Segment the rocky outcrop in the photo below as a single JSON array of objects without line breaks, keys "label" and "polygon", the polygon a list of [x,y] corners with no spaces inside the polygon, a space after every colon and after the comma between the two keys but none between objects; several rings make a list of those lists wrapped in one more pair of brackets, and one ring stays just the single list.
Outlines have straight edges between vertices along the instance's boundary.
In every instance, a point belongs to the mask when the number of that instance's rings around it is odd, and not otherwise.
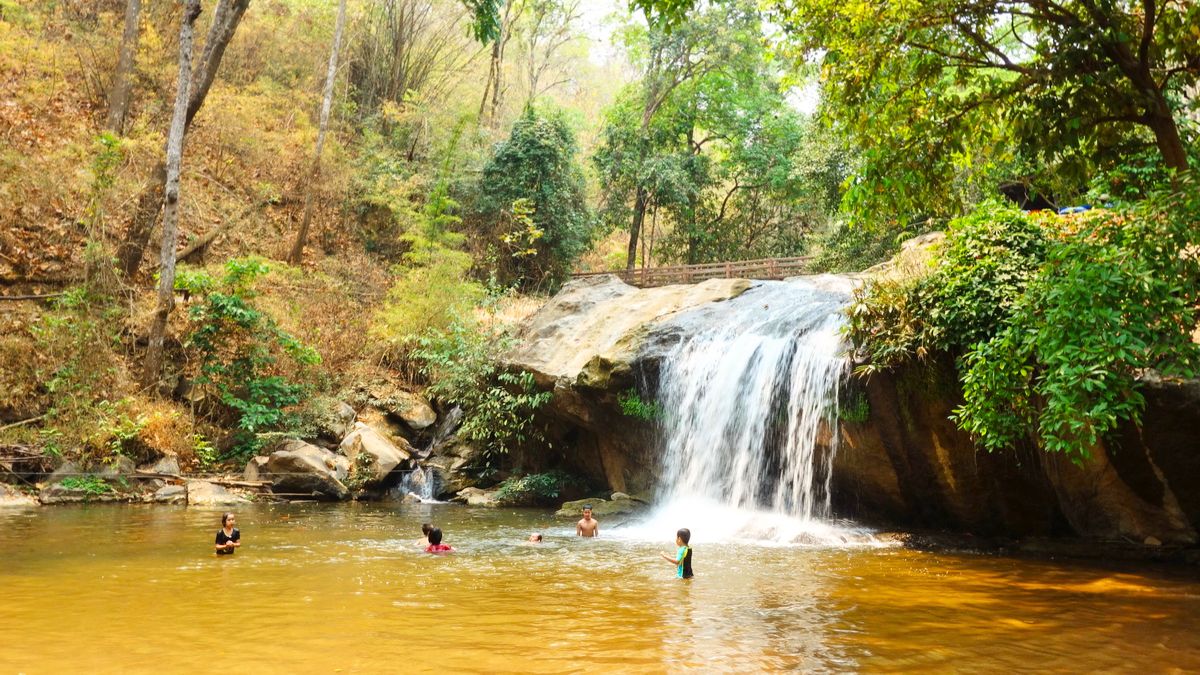
[{"label": "rocky outcrop", "polygon": [[437,414],[425,399],[419,395],[400,388],[391,383],[385,382],[375,384],[368,388],[369,402],[375,407],[396,419],[415,432],[420,432],[432,426],[437,420]]},{"label": "rocky outcrop", "polygon": [[0,508],[7,507],[16,507],[37,506],[38,500],[21,492],[7,485],[0,484]]},{"label": "rocky outcrop", "polygon": [[961,399],[953,368],[948,362],[932,362],[875,375],[864,384],[871,413],[863,423],[843,423],[833,474],[833,495],[838,513],[878,523],[955,529],[991,535],[1075,535],[1097,539],[1184,544],[1196,543],[1200,515],[1193,497],[1200,489],[1195,439],[1200,437],[1200,382],[1145,381],[1148,405],[1141,428],[1128,425],[1115,437],[1091,450],[1091,457],[1078,464],[1028,445],[1008,452],[985,453],[948,418]]},{"label": "rocky outcrop", "polygon": [[[187,481],[186,490],[186,501],[189,506],[234,506],[249,503],[246,498],[232,492],[222,486],[205,481],[197,480]],[[154,494],[157,498],[161,495],[162,499],[178,498],[178,491],[161,492],[168,489],[164,487]]]},{"label": "rocky outcrop", "polygon": [[401,440],[402,446],[394,443],[366,424],[358,422],[340,444],[339,450],[349,461],[354,473],[359,475],[365,486],[376,487],[382,485],[393,470],[412,457],[412,449],[406,441]]},{"label": "rocky outcrop", "polygon": [[149,501],[156,503],[167,504],[187,504],[189,492],[186,485],[165,485],[157,490],[150,496]]},{"label": "rocky outcrop", "polygon": [[555,514],[556,518],[567,519],[577,519],[581,517],[582,511],[585,506],[590,506],[594,517],[598,519],[602,517],[619,516],[631,516],[645,512],[649,506],[648,502],[634,498],[624,493],[616,492],[611,495],[611,499],[596,498],[571,501],[565,502]]},{"label": "rocky outcrop", "polygon": [[[1029,445],[1006,452],[984,453],[949,417],[962,398],[952,362],[931,357],[926,362],[847,383],[866,400],[866,418],[840,423],[832,476],[832,498],[836,515],[891,527],[932,528],[999,536],[1069,536],[1142,543],[1195,544],[1200,516],[1200,382],[1170,382],[1148,376],[1142,381],[1147,405],[1140,428],[1130,425],[1091,452],[1091,459],[1078,465]],[[635,385],[643,392],[654,392],[658,387],[656,357],[676,344],[690,317],[709,322],[720,321],[724,301],[748,302],[754,282],[726,281],[653,289],[635,289],[610,276],[572,282],[523,325],[520,346],[507,356],[507,366],[532,373],[541,387],[554,390],[554,398],[540,413],[553,434],[554,453],[516,455],[516,462],[531,472],[559,466],[614,490],[650,494],[658,486],[659,444],[650,425],[623,414],[617,399]],[[911,247],[910,256],[917,261],[938,239],[933,236]],[[905,273],[894,265],[877,273]],[[606,503],[596,499],[592,506],[607,509]],[[833,434],[825,434],[828,453]]]},{"label": "rocky outcrop", "polygon": [[307,498],[340,500],[348,498],[351,493],[344,482],[349,475],[350,463],[346,457],[298,440],[285,441],[269,456],[266,469],[273,479],[273,492],[295,498]]},{"label": "rocky outcrop", "polygon": [[453,501],[464,503],[470,506],[481,506],[494,507],[499,505],[497,497],[498,491],[493,490],[489,491],[474,487],[468,487],[458,492]]}]

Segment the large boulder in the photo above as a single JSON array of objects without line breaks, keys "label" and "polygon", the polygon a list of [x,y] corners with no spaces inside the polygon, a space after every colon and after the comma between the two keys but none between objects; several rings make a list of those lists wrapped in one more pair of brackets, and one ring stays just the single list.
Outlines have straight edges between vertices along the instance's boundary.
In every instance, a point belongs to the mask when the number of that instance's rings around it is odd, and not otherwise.
[{"label": "large boulder", "polygon": [[17,507],[36,506],[38,502],[36,499],[21,492],[10,486],[4,484],[0,484],[0,507]]},{"label": "large boulder", "polygon": [[178,475],[181,473],[181,468],[176,456],[172,455],[165,455],[156,461],[148,462],[136,468],[140,471],[159,474]]},{"label": "large boulder", "polygon": [[638,514],[647,510],[648,504],[642,500],[633,498],[623,493],[618,492],[613,494],[613,500],[607,500],[602,498],[577,500],[565,502],[555,514],[556,517],[566,519],[577,519],[582,517],[583,506],[589,505],[592,507],[592,513],[595,518],[614,516],[626,516]]},{"label": "large boulder", "polygon": [[361,422],[357,422],[352,430],[341,443],[339,449],[349,460],[354,473],[359,476],[365,486],[372,487],[382,485],[394,469],[412,456],[412,447],[402,440],[403,445],[398,445],[371,427]]},{"label": "large boulder", "polygon": [[[228,490],[224,487],[210,482],[198,480],[189,480],[186,486],[186,498],[188,505],[197,506],[231,506],[249,503],[247,499]],[[162,493],[163,499],[172,498],[177,499],[178,492],[173,490]],[[159,490],[161,492],[169,487],[179,487],[177,486],[167,486]],[[159,492],[155,492],[155,496],[159,497]]]},{"label": "large boulder", "polygon": [[371,386],[368,392],[371,401],[374,406],[401,421],[411,430],[419,432],[431,427],[437,420],[437,414],[425,399],[419,395],[399,388],[388,382],[382,382]]},{"label": "large boulder", "polygon": [[465,503],[470,506],[479,506],[494,507],[499,505],[497,498],[497,491],[494,490],[490,491],[474,487],[468,487],[457,493],[454,501]]},{"label": "large boulder", "polygon": [[306,407],[309,412],[309,416],[314,427],[311,440],[324,447],[331,449],[336,448],[342,438],[352,430],[356,417],[356,411],[348,404],[336,398],[320,397],[309,403]]},{"label": "large boulder", "polygon": [[188,504],[189,491],[186,485],[173,485],[165,485],[157,490],[151,495],[149,500],[155,503],[168,504]]},{"label": "large boulder", "polygon": [[344,482],[349,474],[349,461],[345,457],[299,440],[291,440],[283,443],[269,457],[266,467],[273,480],[273,492],[291,497],[310,497],[320,499],[342,500],[349,497],[350,493]]},{"label": "large boulder", "polygon": [[255,482],[272,480],[267,467],[270,458],[266,456],[256,456],[249,460],[243,470],[243,477],[246,481]]}]

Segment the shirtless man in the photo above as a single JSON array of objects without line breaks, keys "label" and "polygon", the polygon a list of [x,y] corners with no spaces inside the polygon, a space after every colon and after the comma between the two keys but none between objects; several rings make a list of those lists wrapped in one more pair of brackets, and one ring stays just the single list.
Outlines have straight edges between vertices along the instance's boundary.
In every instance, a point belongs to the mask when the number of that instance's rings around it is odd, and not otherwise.
[{"label": "shirtless man", "polygon": [[598,521],[592,518],[592,509],[591,505],[585,505],[582,511],[583,515],[582,519],[577,522],[577,536],[586,537],[594,537],[598,535]]}]

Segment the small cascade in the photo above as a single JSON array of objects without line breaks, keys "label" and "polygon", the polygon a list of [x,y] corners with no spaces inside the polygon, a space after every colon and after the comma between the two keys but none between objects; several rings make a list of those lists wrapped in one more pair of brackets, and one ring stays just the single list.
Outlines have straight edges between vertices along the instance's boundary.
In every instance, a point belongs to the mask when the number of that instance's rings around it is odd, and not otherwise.
[{"label": "small cascade", "polygon": [[735,299],[682,315],[672,322],[673,346],[662,350],[659,360],[657,401],[663,411],[662,428],[664,504],[659,516],[683,524],[703,519],[704,527],[721,538],[743,537],[788,542],[840,543],[847,540],[821,519],[830,516],[830,474],[837,441],[836,424],[839,383],[847,366],[840,331],[843,321],[841,311],[850,298],[848,284],[841,279],[762,282]]},{"label": "small cascade", "polygon": [[414,495],[424,503],[435,503],[437,494],[435,483],[437,478],[433,468],[423,468],[418,466],[404,474],[398,486],[394,489],[398,496]]}]

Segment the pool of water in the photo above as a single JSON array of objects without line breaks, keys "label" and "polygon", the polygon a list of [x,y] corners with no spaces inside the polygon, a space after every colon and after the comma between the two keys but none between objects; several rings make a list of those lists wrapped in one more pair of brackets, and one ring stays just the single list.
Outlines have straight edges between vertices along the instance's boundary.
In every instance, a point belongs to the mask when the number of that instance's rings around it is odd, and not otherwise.
[{"label": "pool of water", "polygon": [[[572,526],[537,510],[473,509],[449,505],[408,506],[299,504],[249,507],[237,511],[244,544],[236,555],[217,558],[211,551],[220,511],[194,508],[103,506],[0,511],[0,673],[125,672],[663,672],[670,670],[745,672],[792,670],[823,672],[1200,671],[1200,584],[1190,570],[1152,568],[1114,569],[1075,563],[924,553],[893,547],[764,546],[750,542],[705,543],[695,522],[695,580],[680,582],[658,553],[673,550],[673,530],[650,542],[644,530],[604,528],[598,540],[575,540]],[[442,557],[422,553],[416,543],[423,520],[440,525],[457,552]],[[523,543],[534,529],[547,537],[540,547]]]}]

